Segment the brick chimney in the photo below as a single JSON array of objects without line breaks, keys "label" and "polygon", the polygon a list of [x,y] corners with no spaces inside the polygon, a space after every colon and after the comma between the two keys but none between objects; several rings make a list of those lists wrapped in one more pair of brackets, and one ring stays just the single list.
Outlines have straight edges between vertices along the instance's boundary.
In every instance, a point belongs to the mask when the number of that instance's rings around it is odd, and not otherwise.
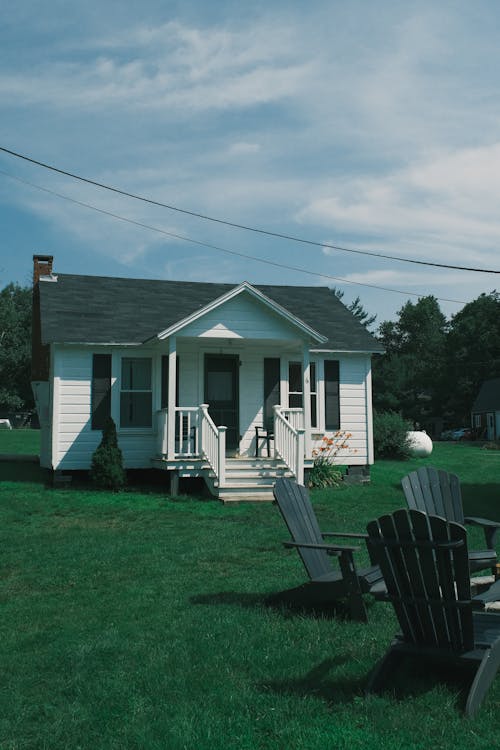
[{"label": "brick chimney", "polygon": [[33,270],[33,286],[37,285],[41,276],[49,276],[52,274],[53,262],[53,255],[34,255],[33,258],[34,267]]},{"label": "brick chimney", "polygon": [[39,282],[41,276],[49,276],[52,274],[53,260],[53,256],[49,255],[33,255],[33,284],[32,307],[32,346],[31,377],[32,381],[48,381],[49,377],[49,346],[42,344],[41,332],[40,299]]}]

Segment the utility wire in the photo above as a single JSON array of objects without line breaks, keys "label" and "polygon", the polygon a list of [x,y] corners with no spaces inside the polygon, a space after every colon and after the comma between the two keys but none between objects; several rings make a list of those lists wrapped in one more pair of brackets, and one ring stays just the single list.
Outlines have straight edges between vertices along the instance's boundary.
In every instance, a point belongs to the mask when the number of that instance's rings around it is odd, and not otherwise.
[{"label": "utility wire", "polygon": [[395,256],[320,242],[237,223],[209,216],[190,210],[184,209],[120,189],[105,184],[62,169],[0,146],[0,151],[25,161],[79,181],[140,201],[197,218],[238,229],[272,237],[323,248],[333,249],[333,250],[375,257],[420,265],[456,270],[493,274],[500,274],[500,270],[445,264]]},{"label": "utility wire", "polygon": [[[121,221],[179,240],[235,256],[280,268],[348,284],[362,286],[376,289],[420,298],[424,295],[418,293],[393,289],[367,283],[354,281],[320,272],[316,272],[300,267],[284,264],[222,247],[164,230],[111,212],[67,196],[50,189],[40,186],[17,176],[8,173],[0,169],[0,174],[26,185],[69,202]],[[437,300],[459,304],[466,304],[465,301],[443,298],[436,298]]]}]

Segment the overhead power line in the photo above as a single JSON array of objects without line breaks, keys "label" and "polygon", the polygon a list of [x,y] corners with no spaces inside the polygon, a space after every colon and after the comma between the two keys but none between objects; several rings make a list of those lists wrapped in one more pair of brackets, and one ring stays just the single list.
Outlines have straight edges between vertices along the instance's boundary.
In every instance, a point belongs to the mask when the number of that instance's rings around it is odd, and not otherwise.
[{"label": "overhead power line", "polygon": [[[168,231],[128,218],[59,193],[51,189],[40,186],[17,176],[8,173],[0,169],[0,174],[26,185],[69,202],[121,221],[176,239],[249,260],[284,269],[348,284],[372,288],[379,290],[421,298],[425,295],[413,292],[399,290],[362,282],[358,282],[320,272],[316,272],[300,267],[285,264],[222,247]],[[440,301],[466,305],[465,301],[443,298],[435,298]]]},{"label": "overhead power line", "polygon": [[183,214],[222,225],[275,238],[283,239],[294,242],[344,252],[369,256],[401,262],[447,269],[492,274],[500,274],[500,270],[455,265],[426,261],[353,248],[321,242],[241,224],[227,220],[217,218],[162,202],[123,190],[62,169],[0,146],[0,151],[22,160],[51,171],[114,193]]}]

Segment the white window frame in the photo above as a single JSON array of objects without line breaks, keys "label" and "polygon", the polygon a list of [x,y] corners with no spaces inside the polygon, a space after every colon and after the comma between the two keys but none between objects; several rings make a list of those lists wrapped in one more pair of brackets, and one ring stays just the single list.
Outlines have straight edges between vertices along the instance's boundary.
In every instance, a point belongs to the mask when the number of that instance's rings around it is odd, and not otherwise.
[{"label": "white window frame", "polygon": [[[154,426],[153,421],[153,406],[154,390],[153,386],[154,372],[154,367],[155,363],[152,356],[132,356],[129,354],[120,356],[120,370],[119,411],[119,429],[127,431],[152,431]],[[121,419],[122,405],[122,394],[138,394],[145,393],[151,394],[151,421],[149,425],[122,425]],[[150,368],[150,380],[148,389],[143,388],[139,389],[133,388],[123,388],[123,368],[126,360],[141,360],[149,362]]]}]

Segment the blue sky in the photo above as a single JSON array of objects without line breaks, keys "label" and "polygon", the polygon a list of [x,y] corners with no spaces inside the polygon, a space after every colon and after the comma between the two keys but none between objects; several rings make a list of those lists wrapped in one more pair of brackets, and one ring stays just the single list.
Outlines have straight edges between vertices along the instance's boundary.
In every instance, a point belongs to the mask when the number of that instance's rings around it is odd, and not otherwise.
[{"label": "blue sky", "polygon": [[[3,3],[0,12],[0,145],[73,173],[194,212],[324,243],[440,263],[500,269],[500,100],[498,83],[500,8],[497,2],[412,2],[369,1],[268,2],[99,2],[19,1]],[[411,295],[435,294],[447,315],[456,314],[464,303],[499,286],[498,276],[432,268],[300,244],[226,227],[104,191],[0,153],[0,287],[11,281],[29,284],[33,253],[54,254],[56,272],[231,282],[336,285],[344,290],[346,303],[358,296],[379,322],[393,317]],[[267,265],[240,255],[252,256],[334,277],[339,281]],[[55,193],[162,231],[156,232],[61,199]],[[163,234],[179,235],[241,254],[235,256]]]}]

